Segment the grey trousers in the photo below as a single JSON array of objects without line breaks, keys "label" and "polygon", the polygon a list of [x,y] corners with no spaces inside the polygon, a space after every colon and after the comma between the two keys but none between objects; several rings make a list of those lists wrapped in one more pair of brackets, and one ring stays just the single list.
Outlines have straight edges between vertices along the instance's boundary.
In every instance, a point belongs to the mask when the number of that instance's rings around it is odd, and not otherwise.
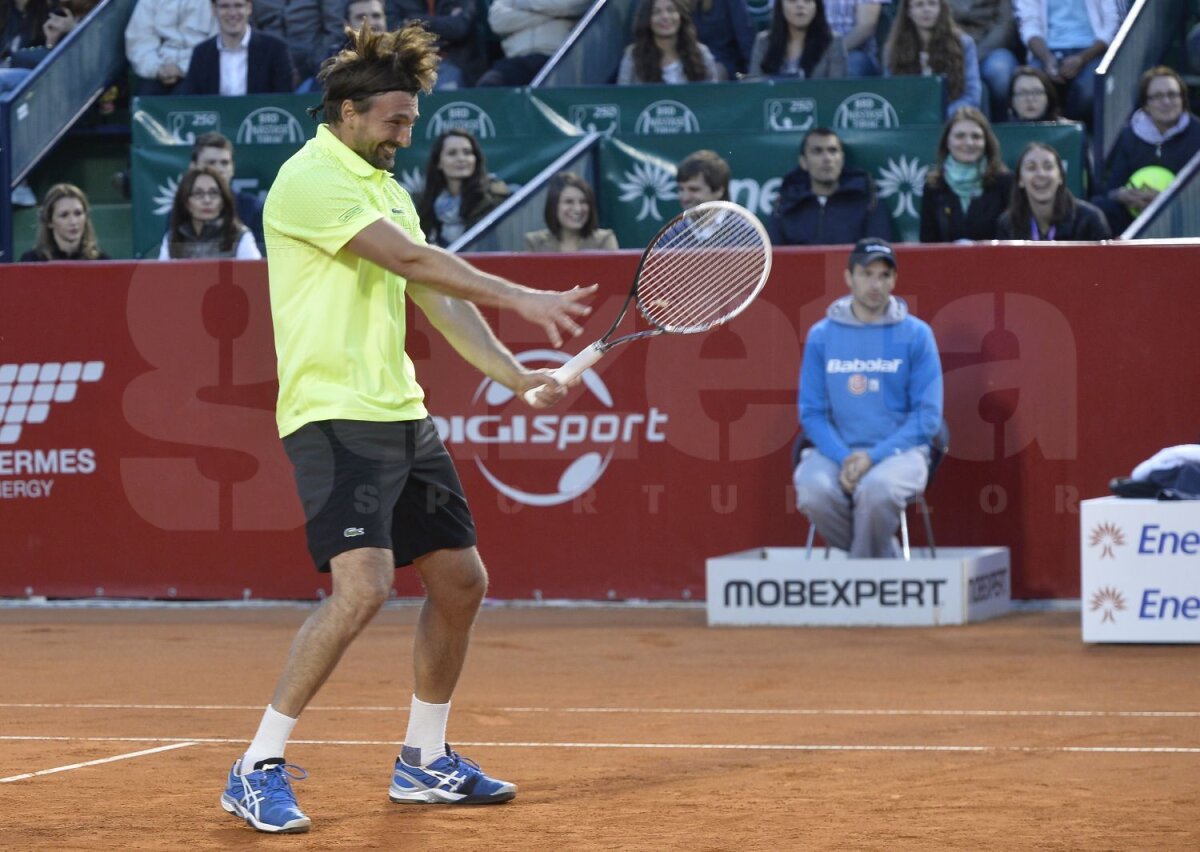
[{"label": "grey trousers", "polygon": [[851,558],[892,558],[898,556],[895,540],[900,514],[910,497],[922,492],[928,481],[929,447],[922,446],[888,457],[871,468],[860,480],[852,496],[845,493],[838,481],[840,466],[813,448],[805,449],[793,476],[798,510],[807,515],[825,541],[832,547],[847,551]]}]

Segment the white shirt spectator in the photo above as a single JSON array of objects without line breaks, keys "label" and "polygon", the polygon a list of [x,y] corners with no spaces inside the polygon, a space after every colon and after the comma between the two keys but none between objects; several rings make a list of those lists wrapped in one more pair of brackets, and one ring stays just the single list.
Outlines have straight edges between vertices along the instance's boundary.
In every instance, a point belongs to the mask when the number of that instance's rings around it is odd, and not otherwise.
[{"label": "white shirt spectator", "polygon": [[138,0],[125,31],[126,55],[136,75],[148,79],[154,79],[163,65],[174,64],[186,75],[193,47],[218,32],[217,22],[212,12],[210,0]]},{"label": "white shirt spectator", "polygon": [[217,39],[216,44],[220,61],[220,95],[239,96],[247,94],[248,68],[248,47],[251,36],[251,27],[247,26],[244,34],[237,48],[228,48],[221,37]]}]

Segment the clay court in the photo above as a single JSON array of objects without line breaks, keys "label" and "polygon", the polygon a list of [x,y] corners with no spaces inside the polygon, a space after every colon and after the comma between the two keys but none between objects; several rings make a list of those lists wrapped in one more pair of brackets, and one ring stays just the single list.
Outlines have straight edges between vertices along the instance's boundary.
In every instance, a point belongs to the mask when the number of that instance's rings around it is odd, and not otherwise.
[{"label": "clay court", "polygon": [[355,645],[299,725],[287,756],[312,774],[296,788],[314,829],[306,835],[266,837],[224,813],[216,803],[230,763],[253,732],[288,644],[308,609],[300,605],[253,609],[84,609],[16,608],[1,610],[0,849],[413,849],[566,850],[617,849],[1193,850],[1200,847],[1200,672],[1193,647],[1082,645],[1077,612],[1027,612],[955,629],[709,629],[701,608],[616,608],[490,607],[483,610],[449,727],[454,746],[496,775],[519,782],[520,794],[512,804],[480,808],[394,805],[385,792],[407,714],[414,606],[388,608]]}]

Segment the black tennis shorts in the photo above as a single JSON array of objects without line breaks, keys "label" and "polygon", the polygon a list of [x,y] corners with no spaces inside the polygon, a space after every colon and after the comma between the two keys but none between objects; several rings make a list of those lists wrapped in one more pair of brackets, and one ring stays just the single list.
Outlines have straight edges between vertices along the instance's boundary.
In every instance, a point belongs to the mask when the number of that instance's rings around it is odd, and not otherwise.
[{"label": "black tennis shorts", "polygon": [[308,548],[318,571],[329,572],[332,557],[364,546],[391,549],[397,566],[407,565],[418,557],[437,550],[469,547],[477,543],[474,523],[454,465],[430,418],[416,421],[378,422],[339,420],[312,422],[283,438],[284,449],[292,463],[298,491],[305,513]]}]

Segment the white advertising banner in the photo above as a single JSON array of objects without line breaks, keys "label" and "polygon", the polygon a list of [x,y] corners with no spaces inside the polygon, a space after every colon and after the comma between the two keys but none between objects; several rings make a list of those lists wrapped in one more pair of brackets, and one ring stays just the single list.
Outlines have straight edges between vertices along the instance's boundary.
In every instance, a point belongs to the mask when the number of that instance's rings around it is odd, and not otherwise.
[{"label": "white advertising banner", "polygon": [[939,548],[937,558],[852,560],[837,550],[826,560],[823,549],[814,550],[811,559],[806,559],[804,548],[761,548],[709,559],[706,563],[708,625],[841,626],[923,626],[956,625],[987,619],[1008,612],[1011,596],[1010,560],[1007,548]]},{"label": "white advertising banner", "polygon": [[1200,502],[1143,500],[1109,497],[1082,501],[1080,514],[1082,639],[1086,642],[1175,643],[1200,643]]}]

